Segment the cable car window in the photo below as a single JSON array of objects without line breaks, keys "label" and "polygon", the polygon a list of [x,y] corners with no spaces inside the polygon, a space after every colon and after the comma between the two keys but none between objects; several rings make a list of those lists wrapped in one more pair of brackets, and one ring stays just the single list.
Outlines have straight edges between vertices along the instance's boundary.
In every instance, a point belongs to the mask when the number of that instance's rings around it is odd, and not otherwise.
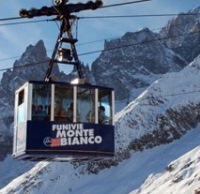
[{"label": "cable car window", "polygon": [[62,121],[73,122],[73,86],[60,85],[56,85],[55,88],[55,93],[54,110],[54,116],[55,114],[54,120],[57,121]]},{"label": "cable car window", "polygon": [[112,101],[112,91],[108,90],[101,90],[103,89],[99,90],[99,94],[98,98],[99,102],[98,103],[99,107],[98,105],[98,119],[100,124],[112,124],[112,111],[111,107]]},{"label": "cable car window", "polygon": [[24,89],[20,91],[18,95],[18,100],[17,115],[17,120],[18,122],[22,122],[25,121],[25,102]]},{"label": "cable car window", "polygon": [[77,113],[78,121],[83,122],[95,123],[95,91],[94,89],[79,87],[77,89],[77,109],[78,107]]},{"label": "cable car window", "polygon": [[24,88],[23,90],[19,92],[19,95],[18,106],[22,104],[23,102],[24,104]]},{"label": "cable car window", "polygon": [[32,107],[32,120],[50,120],[51,101],[51,87],[50,85],[42,84],[33,84],[33,90]]}]

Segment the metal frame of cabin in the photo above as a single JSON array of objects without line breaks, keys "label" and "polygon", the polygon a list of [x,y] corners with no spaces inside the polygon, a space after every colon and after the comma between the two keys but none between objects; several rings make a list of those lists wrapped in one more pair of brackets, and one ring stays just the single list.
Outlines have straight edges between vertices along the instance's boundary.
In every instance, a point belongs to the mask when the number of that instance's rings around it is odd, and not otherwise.
[{"label": "metal frame of cabin", "polygon": [[[88,84],[72,84],[60,82],[29,81],[17,90],[15,96],[14,127],[13,157],[17,159],[39,161],[43,160],[54,161],[71,161],[96,160],[114,156],[115,145],[114,144],[114,122],[113,118],[114,114],[114,92],[112,88],[101,87]],[[73,105],[73,110],[72,121],[65,115],[60,119],[57,118],[55,110],[56,102],[60,101],[63,110],[66,110],[72,101]],[[106,118],[104,122],[100,121],[99,110],[99,106],[104,106]],[[36,104],[37,104],[43,108],[43,112],[37,115],[34,111]]]}]

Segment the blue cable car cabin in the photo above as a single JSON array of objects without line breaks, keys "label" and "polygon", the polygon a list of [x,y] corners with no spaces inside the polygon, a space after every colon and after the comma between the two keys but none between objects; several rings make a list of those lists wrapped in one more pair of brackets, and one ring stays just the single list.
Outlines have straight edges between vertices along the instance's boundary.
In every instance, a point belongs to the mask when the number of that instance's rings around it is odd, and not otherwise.
[{"label": "blue cable car cabin", "polygon": [[14,130],[13,157],[18,159],[40,161],[40,160],[57,161],[70,161],[93,160],[114,156],[114,123],[113,119],[114,111],[114,91],[110,88],[95,86],[88,84],[72,84],[60,82],[51,82],[29,81],[16,91],[15,96]]}]

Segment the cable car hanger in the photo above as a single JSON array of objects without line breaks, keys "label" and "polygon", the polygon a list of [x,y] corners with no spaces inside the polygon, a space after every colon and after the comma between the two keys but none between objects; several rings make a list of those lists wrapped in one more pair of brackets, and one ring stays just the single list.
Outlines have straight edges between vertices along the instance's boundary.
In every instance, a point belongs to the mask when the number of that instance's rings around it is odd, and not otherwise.
[{"label": "cable car hanger", "polygon": [[[103,1],[101,0],[96,0],[95,2],[91,1],[89,1],[86,3],[78,3],[74,4],[72,3],[68,3],[68,0],[54,0],[55,6],[47,7],[45,6],[40,9],[33,8],[29,10],[24,9],[20,10],[20,13],[19,13],[22,18],[30,18],[44,16],[50,16],[54,15],[57,17],[52,20],[57,20],[61,21],[60,33],[59,33],[56,44],[55,45],[44,80],[48,82],[51,78],[50,77],[53,67],[54,63],[62,63],[76,66],[76,68],[78,75],[80,79],[84,79],[83,71],[80,63],[75,45],[75,44],[78,40],[73,37],[72,32],[72,26],[77,18],[76,16],[72,15],[72,13],[74,13],[86,10],[95,10],[101,8],[107,8],[115,6],[120,6],[130,4],[144,2],[149,1],[151,0],[140,0],[134,1],[103,6]],[[68,44],[69,44],[71,49],[63,48],[61,47],[63,43]],[[59,56],[60,60],[56,59],[57,54]],[[63,57],[65,57],[65,61],[64,62]]]},{"label": "cable car hanger", "polygon": [[[76,49],[75,44],[77,40],[73,38],[72,31],[72,26],[74,22],[75,19],[76,21],[76,16],[70,14],[72,14],[72,13],[90,9],[94,10],[102,6],[102,1],[98,0],[95,2],[90,1],[84,4],[83,3],[71,4],[66,3],[69,1],[62,0],[58,0],[60,1],[55,1],[56,5],[57,6],[47,7],[43,7],[40,9],[34,9],[28,10],[22,9],[20,12],[20,16],[23,17],[31,18],[39,16],[45,16],[43,15],[49,16],[54,15],[58,16],[54,19],[61,21],[60,33],[59,33],[56,44],[55,45],[44,80],[49,81],[50,80],[50,76],[55,62],[59,63],[60,62],[73,65],[76,66],[79,78],[82,79],[84,78],[83,73]],[[62,43],[66,43],[70,45],[71,49],[61,48],[62,44]],[[57,53],[60,56],[61,60],[57,61],[56,58]],[[66,62],[61,59],[65,56],[67,58]]]}]

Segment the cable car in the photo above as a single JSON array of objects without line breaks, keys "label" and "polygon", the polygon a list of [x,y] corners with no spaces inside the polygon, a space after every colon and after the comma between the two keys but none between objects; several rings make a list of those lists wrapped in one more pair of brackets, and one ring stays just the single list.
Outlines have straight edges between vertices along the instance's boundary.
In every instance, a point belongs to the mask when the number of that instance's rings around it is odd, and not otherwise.
[{"label": "cable car", "polygon": [[[72,26],[77,18],[70,13],[90,9],[95,9],[102,6],[102,2],[98,0],[95,2],[89,2],[85,4],[80,3],[76,4],[68,4],[67,1],[59,1],[57,7],[44,7],[40,9],[22,10],[20,13],[21,16],[31,18],[36,16],[51,15],[58,15],[55,19],[61,21],[60,30],[44,80],[45,81],[29,81],[22,86],[16,91],[15,96],[14,127],[13,157],[18,159],[39,161],[43,160],[52,161],[69,161],[96,160],[108,157],[113,157],[115,152],[114,139],[114,123],[113,119],[114,113],[114,91],[112,88],[104,87],[88,84],[85,80],[75,45],[77,39],[73,38]],[[51,76],[52,67],[56,63],[61,63],[76,66],[78,77],[69,83],[57,81],[52,81]]]},{"label": "cable car", "polygon": [[13,154],[14,158],[26,160],[37,160],[60,161],[73,161],[97,159],[108,157],[112,157],[114,154],[114,123],[113,119],[114,111],[114,93],[113,89],[85,84],[72,84],[60,82],[51,82],[29,81],[16,91],[15,97],[14,128],[14,135]]}]

